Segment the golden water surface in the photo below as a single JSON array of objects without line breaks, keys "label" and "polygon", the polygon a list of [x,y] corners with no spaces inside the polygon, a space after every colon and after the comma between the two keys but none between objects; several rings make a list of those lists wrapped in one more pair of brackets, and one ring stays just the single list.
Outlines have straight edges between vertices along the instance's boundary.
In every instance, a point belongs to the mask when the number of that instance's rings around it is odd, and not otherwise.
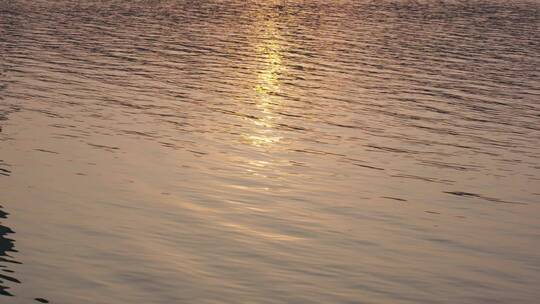
[{"label": "golden water surface", "polygon": [[540,293],[540,1],[473,0],[469,1],[435,0],[288,0],[128,0],[0,0],[0,302],[85,304],[154,303],[537,303]]}]

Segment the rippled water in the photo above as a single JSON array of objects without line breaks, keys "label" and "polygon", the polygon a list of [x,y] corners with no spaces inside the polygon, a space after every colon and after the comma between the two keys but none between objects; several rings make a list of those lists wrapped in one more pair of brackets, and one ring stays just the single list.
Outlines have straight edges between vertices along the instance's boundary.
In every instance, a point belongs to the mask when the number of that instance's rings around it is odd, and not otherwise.
[{"label": "rippled water", "polygon": [[401,0],[365,1],[273,0],[136,1],[0,0],[0,205],[0,301],[8,303],[362,303],[535,303],[540,297],[540,1],[475,0],[471,1]]}]

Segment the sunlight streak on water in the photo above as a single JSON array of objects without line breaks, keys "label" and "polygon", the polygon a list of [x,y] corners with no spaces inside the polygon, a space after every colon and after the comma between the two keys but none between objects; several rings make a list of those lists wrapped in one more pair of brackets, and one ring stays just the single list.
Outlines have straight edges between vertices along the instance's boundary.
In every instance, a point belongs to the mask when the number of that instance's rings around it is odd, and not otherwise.
[{"label": "sunlight streak on water", "polygon": [[250,144],[259,147],[278,144],[283,137],[275,135],[275,128],[280,118],[275,113],[283,105],[283,100],[280,96],[280,81],[279,76],[283,73],[285,68],[282,63],[281,44],[282,39],[274,22],[271,19],[265,22],[261,22],[256,31],[262,33],[258,40],[262,40],[261,44],[256,47],[257,55],[263,60],[263,68],[258,72],[256,85],[254,88],[255,94],[255,105],[261,116],[252,120],[256,127],[251,134],[244,134],[244,136]]}]

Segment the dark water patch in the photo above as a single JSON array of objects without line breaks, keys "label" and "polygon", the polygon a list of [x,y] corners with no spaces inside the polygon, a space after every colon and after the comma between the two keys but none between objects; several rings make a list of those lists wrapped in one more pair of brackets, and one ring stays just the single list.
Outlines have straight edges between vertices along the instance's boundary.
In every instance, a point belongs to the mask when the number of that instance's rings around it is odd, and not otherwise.
[{"label": "dark water patch", "polygon": [[527,204],[528,203],[507,201],[496,198],[486,196],[478,194],[468,192],[458,191],[447,191],[443,192],[451,195],[467,197],[477,198],[492,202],[499,203],[509,204],[522,205],[529,205]]},{"label": "dark water patch", "polygon": [[87,143],[90,146],[101,149],[112,152],[116,150],[119,150],[119,147],[105,145],[101,144]]},{"label": "dark water patch", "polygon": [[[7,176],[9,176],[11,173],[12,172],[8,169],[1,167],[0,168],[0,175]],[[0,159],[0,166],[4,165],[5,166],[3,162]]]},{"label": "dark water patch", "polygon": [[418,176],[414,175],[404,174],[394,174],[396,175],[391,175],[391,177],[402,178],[410,179],[419,180],[427,182],[435,183],[450,184],[451,184],[455,181],[439,179],[427,177]]},{"label": "dark water patch", "polygon": [[[21,264],[13,258],[13,254],[17,252],[15,248],[14,240],[8,236],[15,233],[12,229],[4,225],[5,219],[7,219],[8,213],[4,211],[2,206],[0,206],[0,219],[2,220],[0,223],[0,268],[4,270],[8,273],[13,273],[13,271],[6,268],[11,264]],[[9,291],[10,287],[10,283],[20,283],[20,281],[12,275],[8,275],[0,274],[0,295],[5,296],[13,296],[13,294]]]},{"label": "dark water patch", "polygon": [[46,153],[55,154],[59,154],[59,153],[54,151],[43,149],[35,149],[33,150]]},{"label": "dark water patch", "polygon": [[387,199],[399,201],[403,202],[407,202],[407,200],[402,198],[393,197],[387,196],[382,196],[382,198],[386,198]]},{"label": "dark water patch", "polygon": [[382,171],[386,170],[383,168],[376,167],[362,164],[356,163],[354,163],[355,166],[371,169]]}]

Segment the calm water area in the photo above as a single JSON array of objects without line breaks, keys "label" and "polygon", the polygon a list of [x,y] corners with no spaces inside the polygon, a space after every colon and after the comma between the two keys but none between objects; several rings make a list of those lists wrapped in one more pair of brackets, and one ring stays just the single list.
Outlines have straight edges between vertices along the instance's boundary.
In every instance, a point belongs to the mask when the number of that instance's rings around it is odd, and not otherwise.
[{"label": "calm water area", "polygon": [[131,303],[274,304],[305,303],[354,304],[435,303],[540,303],[540,0],[378,0],[126,0],[0,0],[0,303],[116,304]]}]

